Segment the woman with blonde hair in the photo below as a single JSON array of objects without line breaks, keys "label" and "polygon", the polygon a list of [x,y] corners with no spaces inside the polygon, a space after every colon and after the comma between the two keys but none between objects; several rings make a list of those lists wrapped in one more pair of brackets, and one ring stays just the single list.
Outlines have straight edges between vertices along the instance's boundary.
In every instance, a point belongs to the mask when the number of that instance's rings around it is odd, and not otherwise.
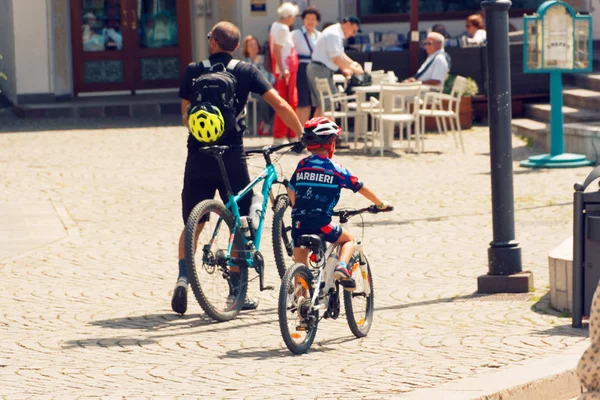
[{"label": "woman with blonde hair", "polygon": [[[279,17],[278,21],[273,23],[270,29],[269,38],[269,42],[271,57],[272,69],[275,75],[276,82],[275,87],[281,97],[286,100],[295,111],[297,107],[298,100],[296,83],[298,67],[298,57],[290,30],[299,11],[298,6],[286,1],[277,10]],[[278,116],[275,116],[273,130],[274,144],[281,144],[287,140],[294,141],[299,140],[296,136]]]}]

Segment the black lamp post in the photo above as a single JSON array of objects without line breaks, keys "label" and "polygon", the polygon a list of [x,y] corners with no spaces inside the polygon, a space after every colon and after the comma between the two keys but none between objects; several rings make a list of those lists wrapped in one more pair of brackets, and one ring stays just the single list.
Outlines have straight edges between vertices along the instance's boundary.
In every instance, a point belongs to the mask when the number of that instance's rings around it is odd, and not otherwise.
[{"label": "black lamp post", "polygon": [[489,273],[478,277],[478,293],[519,293],[528,292],[533,286],[533,276],[530,272],[522,273],[521,258],[521,248],[515,239],[512,156],[511,105],[510,59],[508,31],[508,11],[512,3],[508,0],[485,0],[480,4],[485,13],[485,22],[487,35],[488,107],[490,138],[490,150],[493,238],[488,251]]}]

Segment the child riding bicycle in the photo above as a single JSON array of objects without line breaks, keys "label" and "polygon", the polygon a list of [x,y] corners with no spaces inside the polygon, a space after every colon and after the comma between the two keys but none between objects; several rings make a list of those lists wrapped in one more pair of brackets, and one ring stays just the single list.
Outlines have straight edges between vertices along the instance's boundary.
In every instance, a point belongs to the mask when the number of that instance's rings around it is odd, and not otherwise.
[{"label": "child riding bicycle", "polygon": [[335,141],[342,130],[336,123],[324,117],[317,117],[305,122],[301,141],[311,155],[301,160],[292,176],[288,189],[289,198],[292,204],[292,238],[294,245],[294,260],[309,266],[309,249],[296,247],[299,236],[307,234],[322,234],[327,242],[336,243],[340,245],[339,261],[334,271],[334,276],[346,290],[352,291],[356,287],[351,270],[347,266],[354,251],[354,238],[349,232],[345,231],[338,225],[331,222],[333,210],[339,199],[341,188],[347,188],[359,193],[375,204],[378,209],[383,210],[390,206],[382,201],[360,180],[339,164],[331,159],[335,150]]}]

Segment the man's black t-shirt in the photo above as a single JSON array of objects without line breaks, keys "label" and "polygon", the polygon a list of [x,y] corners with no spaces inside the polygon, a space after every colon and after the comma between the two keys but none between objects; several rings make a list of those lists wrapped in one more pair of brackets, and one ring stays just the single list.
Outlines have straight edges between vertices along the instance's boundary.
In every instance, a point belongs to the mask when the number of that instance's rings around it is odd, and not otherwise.
[{"label": "man's black t-shirt", "polygon": [[[272,86],[260,71],[254,65],[244,62],[240,62],[236,67],[233,73],[237,80],[236,95],[239,103],[237,104],[236,114],[241,113],[245,106],[250,92],[263,96]],[[203,63],[190,63],[185,71],[183,80],[179,90],[179,97],[189,101],[191,97],[191,92],[193,80],[202,74],[204,70]],[[234,126],[226,132],[227,137],[223,140],[222,144],[230,146],[234,148],[241,148],[243,144],[242,137],[246,129],[245,122],[243,122],[242,131],[237,131]],[[222,52],[213,54],[209,58],[211,65],[221,63],[226,67],[232,58],[230,54]],[[188,149],[197,148],[202,145],[190,134],[188,138]]]}]

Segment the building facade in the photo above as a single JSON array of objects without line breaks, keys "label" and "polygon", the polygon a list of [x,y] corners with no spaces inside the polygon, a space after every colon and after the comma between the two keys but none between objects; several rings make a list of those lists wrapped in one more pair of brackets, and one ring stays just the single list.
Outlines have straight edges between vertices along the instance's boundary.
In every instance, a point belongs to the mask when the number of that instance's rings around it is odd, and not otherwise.
[{"label": "building facade", "polygon": [[[6,75],[7,80],[0,80],[1,94],[15,104],[40,103],[58,101],[76,96],[103,93],[135,93],[176,88],[186,65],[193,60],[201,60],[207,56],[206,35],[216,21],[229,20],[237,24],[243,35],[254,35],[262,42],[266,41],[269,25],[277,18],[276,9],[283,0],[0,0],[0,72]],[[343,15],[358,15],[364,22],[362,27],[364,32],[395,32],[407,34],[409,29],[410,0],[384,2],[379,0],[299,0],[298,4],[302,7],[313,5],[319,8],[322,14],[321,24],[338,21]],[[478,11],[480,1],[470,0],[457,1],[439,0],[419,1],[419,31],[425,31],[436,23],[443,23],[450,35],[458,35],[464,31],[464,19],[468,14]],[[531,12],[540,4],[540,0],[514,0],[510,23],[521,28],[523,12]],[[599,14],[594,20],[595,25],[600,25],[600,5],[596,11],[588,0],[573,0],[569,2],[579,9]],[[600,26],[594,26],[595,39],[599,37]]]}]

